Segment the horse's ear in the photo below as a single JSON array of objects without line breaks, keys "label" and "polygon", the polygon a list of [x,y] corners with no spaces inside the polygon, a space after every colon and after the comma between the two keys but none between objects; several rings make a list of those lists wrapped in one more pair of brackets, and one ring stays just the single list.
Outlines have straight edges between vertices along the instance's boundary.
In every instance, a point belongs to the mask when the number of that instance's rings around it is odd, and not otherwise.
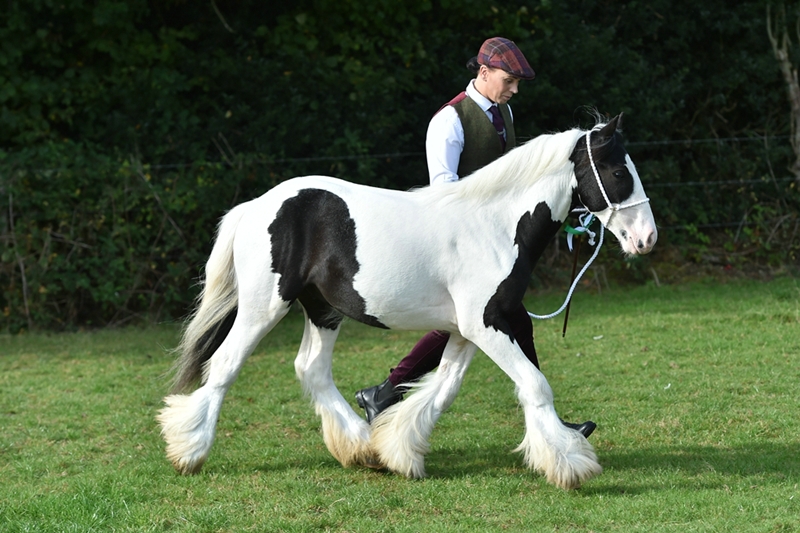
[{"label": "horse's ear", "polygon": [[607,139],[611,138],[617,130],[617,129],[621,128],[621,123],[622,113],[610,120],[607,124],[603,126],[599,133],[600,138]]}]

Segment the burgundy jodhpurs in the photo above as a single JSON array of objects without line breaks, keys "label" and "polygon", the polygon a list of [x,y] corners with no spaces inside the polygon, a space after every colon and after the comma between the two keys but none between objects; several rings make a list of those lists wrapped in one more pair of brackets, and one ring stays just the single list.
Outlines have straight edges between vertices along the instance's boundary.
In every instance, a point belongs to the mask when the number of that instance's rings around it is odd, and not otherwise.
[{"label": "burgundy jodhpurs", "polygon": [[[446,345],[450,336],[449,332],[435,330],[428,333],[414,346],[410,352],[391,372],[388,380],[395,386],[405,383],[415,382],[439,365]],[[512,329],[513,336],[526,356],[538,369],[539,365],[533,339],[533,329],[531,319],[521,302],[518,307],[509,317],[509,323]]]}]

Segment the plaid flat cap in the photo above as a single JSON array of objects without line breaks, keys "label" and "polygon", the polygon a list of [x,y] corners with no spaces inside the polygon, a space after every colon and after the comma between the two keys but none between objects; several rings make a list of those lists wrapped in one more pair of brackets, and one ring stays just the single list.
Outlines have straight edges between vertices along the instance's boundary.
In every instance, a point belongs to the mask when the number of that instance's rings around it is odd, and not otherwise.
[{"label": "plaid flat cap", "polygon": [[529,80],[534,79],[535,73],[515,43],[507,39],[500,37],[493,37],[485,41],[482,45],[477,56],[477,62],[488,67],[497,68],[501,69],[517,78]]}]

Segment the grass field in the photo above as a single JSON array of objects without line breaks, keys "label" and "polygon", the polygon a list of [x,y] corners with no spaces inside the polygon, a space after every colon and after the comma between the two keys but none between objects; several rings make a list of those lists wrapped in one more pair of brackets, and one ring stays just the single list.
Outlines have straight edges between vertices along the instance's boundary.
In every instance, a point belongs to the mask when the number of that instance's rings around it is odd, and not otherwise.
[{"label": "grass field", "polygon": [[[800,531],[800,283],[788,278],[771,282],[700,283],[678,286],[648,286],[575,295],[567,338],[561,339],[561,318],[535,324],[538,351],[562,418],[575,421],[591,418],[600,426],[591,438],[605,471],[578,491],[564,492],[523,467],[521,457],[511,451],[523,438],[523,423],[510,380],[480,353],[475,359],[458,398],[433,431],[425,480],[408,480],[388,473],[340,467],[324,448],[317,421],[293,374],[293,360],[302,332],[301,314],[293,313],[259,346],[224,403],[213,453],[199,476],[178,477],[167,462],[154,418],[167,388],[165,376],[173,358],[164,349],[176,345],[177,325],[52,335],[0,336],[0,532],[69,532],[146,531],[229,532],[252,531],[446,531],[749,532]],[[420,335],[374,330],[351,322],[344,326],[334,363],[336,382],[348,399],[356,389],[379,382]],[[558,307],[561,293],[530,297],[527,308],[542,315]]]}]

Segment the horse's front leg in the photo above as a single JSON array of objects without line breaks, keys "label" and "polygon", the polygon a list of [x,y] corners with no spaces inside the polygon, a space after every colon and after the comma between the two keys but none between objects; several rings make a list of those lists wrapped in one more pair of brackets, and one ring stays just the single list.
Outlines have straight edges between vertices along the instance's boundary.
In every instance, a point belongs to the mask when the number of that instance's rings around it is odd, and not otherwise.
[{"label": "horse's front leg", "polygon": [[437,370],[427,375],[417,384],[411,385],[414,390],[405,400],[390,407],[381,413],[372,423],[371,446],[383,465],[395,472],[411,478],[425,477],[424,457],[429,451],[429,437],[438,418],[452,403],[460,388],[466,371],[477,349],[475,345],[457,334],[452,333],[446,347],[440,364]]},{"label": "horse's front leg", "polygon": [[472,338],[476,343],[515,383],[518,397],[524,411],[526,427],[526,433],[521,445],[514,451],[521,451],[529,468],[542,472],[549,482],[565,489],[579,488],[581,483],[602,472],[593,448],[581,434],[564,426],[555,411],[552,390],[543,374],[527,359],[516,341],[508,335],[493,328],[484,328]]}]

